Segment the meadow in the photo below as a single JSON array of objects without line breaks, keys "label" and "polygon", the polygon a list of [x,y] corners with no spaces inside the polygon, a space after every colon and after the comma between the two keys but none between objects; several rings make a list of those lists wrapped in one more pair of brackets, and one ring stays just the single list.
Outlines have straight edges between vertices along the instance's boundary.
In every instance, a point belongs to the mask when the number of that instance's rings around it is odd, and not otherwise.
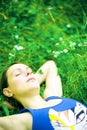
[{"label": "meadow", "polygon": [[[58,67],[58,72],[60,75],[62,80],[63,92],[63,96],[66,97],[73,98],[78,100],[86,105],[87,105],[87,4],[86,0],[77,0],[79,1],[74,0],[70,1],[70,0],[27,0],[1,0],[0,5],[0,78],[4,69],[9,65],[14,62],[21,62],[26,64],[33,68],[33,71],[35,71],[44,63],[49,60],[54,60],[56,63]],[[1,116],[16,113],[19,109],[18,107],[16,110],[12,109],[8,109],[8,107],[4,104],[4,100],[6,100],[1,91],[0,92],[0,114]],[[44,84],[42,84],[41,94],[43,94]]]}]

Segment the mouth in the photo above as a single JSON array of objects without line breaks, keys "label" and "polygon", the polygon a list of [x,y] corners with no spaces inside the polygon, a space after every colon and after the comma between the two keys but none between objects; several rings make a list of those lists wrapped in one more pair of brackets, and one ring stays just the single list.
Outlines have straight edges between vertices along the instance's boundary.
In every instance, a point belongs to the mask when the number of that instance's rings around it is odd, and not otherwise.
[{"label": "mouth", "polygon": [[27,82],[31,81],[35,81],[36,79],[32,77],[28,79]]}]

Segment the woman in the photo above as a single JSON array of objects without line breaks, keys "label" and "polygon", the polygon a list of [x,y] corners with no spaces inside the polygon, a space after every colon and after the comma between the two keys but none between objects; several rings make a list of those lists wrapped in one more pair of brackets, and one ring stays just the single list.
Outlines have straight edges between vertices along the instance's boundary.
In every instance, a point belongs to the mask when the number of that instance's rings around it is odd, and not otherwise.
[{"label": "woman", "polygon": [[[15,99],[20,103],[23,105],[24,109],[23,109],[17,114],[5,117],[0,117],[0,130],[86,130],[87,128],[87,107],[77,101],[71,99],[61,98],[62,94],[62,89],[61,80],[59,76],[58,74],[57,76],[57,69],[56,65],[53,61],[49,61],[40,67],[40,68],[35,74],[33,73],[31,68],[30,68],[24,64],[19,63],[11,65],[5,72],[2,77],[2,80],[4,76],[5,77],[5,81],[4,79],[2,83],[3,90],[3,94],[8,97],[11,97]],[[44,92],[43,97],[40,96],[40,84],[44,82],[45,81],[46,82],[46,86]]]}]

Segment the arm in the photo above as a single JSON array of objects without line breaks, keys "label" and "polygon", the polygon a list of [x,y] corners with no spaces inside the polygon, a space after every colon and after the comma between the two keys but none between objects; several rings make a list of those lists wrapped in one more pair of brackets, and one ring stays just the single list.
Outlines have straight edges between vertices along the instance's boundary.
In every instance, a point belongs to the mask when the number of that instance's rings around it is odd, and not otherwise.
[{"label": "arm", "polygon": [[[54,96],[52,95],[57,96],[62,96],[62,87],[61,80],[59,75],[57,75],[57,69],[56,65],[54,61],[49,61],[45,63],[45,64],[41,66],[39,70],[38,70],[36,74],[40,84],[45,81],[46,81],[46,87],[44,91],[44,98],[46,98],[50,96]],[[42,73],[39,73],[40,72]]]},{"label": "arm", "polygon": [[10,129],[15,130],[24,130],[29,129],[27,130],[32,130],[32,119],[30,114],[28,113],[24,113],[22,114],[18,114],[9,116],[1,117],[0,118],[0,130],[12,130]]}]

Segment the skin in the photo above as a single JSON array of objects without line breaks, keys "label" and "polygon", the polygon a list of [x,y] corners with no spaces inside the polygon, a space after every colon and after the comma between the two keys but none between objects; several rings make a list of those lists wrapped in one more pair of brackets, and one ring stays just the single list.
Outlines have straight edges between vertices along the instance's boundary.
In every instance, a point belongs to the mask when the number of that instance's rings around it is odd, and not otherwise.
[{"label": "skin", "polygon": [[6,96],[12,97],[19,101],[24,98],[27,98],[31,96],[29,95],[33,96],[36,95],[37,92],[39,95],[39,87],[40,89],[39,83],[37,79],[35,74],[33,74],[31,68],[30,68],[27,66],[23,64],[16,64],[14,65],[13,65],[9,68],[7,72],[8,82],[9,86],[8,84],[7,89],[6,87],[3,91]]},{"label": "skin", "polygon": [[[6,86],[3,90],[4,95],[8,97],[12,97],[16,99],[19,102],[25,107],[37,109],[39,108],[43,108],[55,105],[61,102],[61,98],[59,101],[59,99],[51,100],[47,102],[43,99],[45,99],[50,96],[62,96],[62,89],[61,80],[59,76],[57,74],[57,68],[55,63],[53,62],[55,61],[49,61],[47,62],[38,69],[42,71],[42,74],[38,73],[40,72],[38,70],[35,74],[31,71],[33,70],[27,66],[23,64],[15,64],[9,67],[8,71],[7,72],[8,82],[8,86]],[[22,113],[24,114],[15,115],[4,117],[0,117],[0,130],[10,130],[11,128],[14,130],[20,129],[23,130],[32,130],[32,115],[29,113]],[[40,91],[40,84],[44,82],[45,80],[46,82],[46,89],[45,87],[43,98],[41,97],[39,93]]]}]

